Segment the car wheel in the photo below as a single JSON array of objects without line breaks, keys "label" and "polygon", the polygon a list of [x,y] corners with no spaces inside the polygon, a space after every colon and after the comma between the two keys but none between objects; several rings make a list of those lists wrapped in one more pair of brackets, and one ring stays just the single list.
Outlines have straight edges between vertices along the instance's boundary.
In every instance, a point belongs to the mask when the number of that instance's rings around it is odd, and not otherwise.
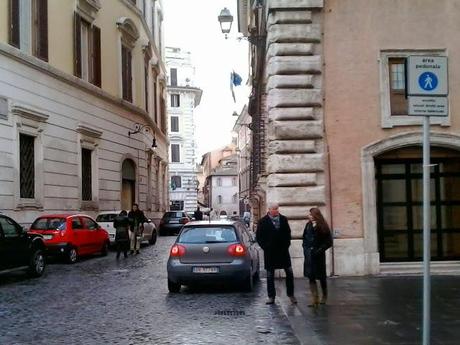
[{"label": "car wheel", "polygon": [[67,256],[67,262],[71,264],[73,264],[77,262],[78,258],[78,254],[76,248],[72,247],[68,249]]},{"label": "car wheel", "polygon": [[157,234],[156,230],[153,230],[152,233],[152,235],[149,241],[149,244],[152,245],[156,244],[157,238]]},{"label": "car wheel", "polygon": [[103,246],[101,250],[101,256],[107,256],[109,249],[109,243],[105,242],[103,245]]},{"label": "car wheel", "polygon": [[44,272],[46,264],[45,260],[45,256],[41,250],[36,250],[32,255],[30,260],[29,267],[29,272],[31,276],[36,277],[40,277]]},{"label": "car wheel", "polygon": [[170,293],[177,293],[179,292],[181,288],[181,284],[172,282],[172,281],[168,279],[168,289]]},{"label": "car wheel", "polygon": [[252,292],[254,285],[254,283],[252,271],[250,271],[248,276],[246,278],[243,283],[243,287],[244,291],[248,292]]}]

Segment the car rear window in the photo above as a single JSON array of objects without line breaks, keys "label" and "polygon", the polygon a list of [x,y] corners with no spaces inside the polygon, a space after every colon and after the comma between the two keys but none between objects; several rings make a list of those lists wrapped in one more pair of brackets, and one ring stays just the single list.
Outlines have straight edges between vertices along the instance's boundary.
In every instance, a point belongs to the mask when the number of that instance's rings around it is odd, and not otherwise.
[{"label": "car rear window", "polygon": [[38,230],[61,230],[65,229],[66,219],[64,218],[37,218],[39,219],[35,220],[31,227],[31,229]]},{"label": "car rear window", "polygon": [[209,227],[193,227],[191,226],[183,228],[182,232],[178,240],[178,243],[190,244],[195,243],[199,244],[208,243],[231,243],[237,241],[237,237],[234,228],[230,226],[226,227],[219,226]]},{"label": "car rear window", "polygon": [[187,216],[182,212],[167,212],[166,214],[165,212],[164,218],[182,218]]},{"label": "car rear window", "polygon": [[114,220],[117,216],[118,215],[114,213],[112,214],[101,214],[97,216],[96,221],[99,222],[113,222]]}]

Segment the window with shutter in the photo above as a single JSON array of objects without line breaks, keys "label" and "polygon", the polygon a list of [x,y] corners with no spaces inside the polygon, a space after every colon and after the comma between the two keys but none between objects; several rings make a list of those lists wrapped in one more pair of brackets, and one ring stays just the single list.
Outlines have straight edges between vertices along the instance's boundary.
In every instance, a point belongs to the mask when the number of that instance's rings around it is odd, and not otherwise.
[{"label": "window with shutter", "polygon": [[171,68],[170,71],[170,85],[173,86],[177,86],[177,69],[175,68]]},{"label": "window with shutter", "polygon": [[153,71],[152,70],[153,78],[153,85],[152,89],[153,95],[153,102],[152,106],[154,114],[154,120],[157,125],[159,124],[158,114],[157,103],[157,80],[156,82],[157,77],[155,72]]},{"label": "window with shutter", "polygon": [[92,30],[92,44],[93,42],[92,57],[93,57],[92,62],[93,67],[92,70],[92,83],[97,86],[101,88],[101,29],[93,25]]},{"label": "window with shutter", "polygon": [[180,162],[180,145],[178,144],[171,144],[171,162]]},{"label": "window with shutter", "polygon": [[179,132],[179,117],[177,116],[171,116],[171,132]]},{"label": "window with shutter", "polygon": [[390,88],[390,97],[391,115],[408,115],[408,103],[407,99],[405,95],[405,66],[406,58],[389,58]]},{"label": "window with shutter", "polygon": [[48,0],[34,0],[32,8],[33,33],[34,33],[32,45],[33,47],[33,55],[45,61],[48,61]]},{"label": "window with shutter", "polygon": [[180,94],[171,94],[171,100],[170,98],[171,103],[171,107],[180,107]]},{"label": "window with shutter", "polygon": [[20,48],[20,0],[10,0],[9,3],[9,44],[18,48]]},{"label": "window with shutter", "polygon": [[82,74],[81,62],[81,21],[82,21],[81,17],[78,13],[74,13],[74,75],[77,77],[81,78]]},{"label": "window with shutter", "polygon": [[173,189],[177,188],[181,188],[182,186],[181,176],[171,176],[171,185]]},{"label": "window with shutter", "polygon": [[132,67],[131,63],[132,59],[131,50],[123,44],[122,47],[122,89],[123,99],[132,102]]}]

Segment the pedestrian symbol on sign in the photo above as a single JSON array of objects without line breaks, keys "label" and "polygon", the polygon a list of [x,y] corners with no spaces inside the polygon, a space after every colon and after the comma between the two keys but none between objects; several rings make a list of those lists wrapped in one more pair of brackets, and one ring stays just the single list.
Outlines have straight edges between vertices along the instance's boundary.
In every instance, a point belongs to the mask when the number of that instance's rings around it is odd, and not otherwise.
[{"label": "pedestrian symbol on sign", "polygon": [[420,86],[423,90],[430,91],[435,90],[438,85],[438,79],[436,75],[434,73],[430,72],[425,72],[420,75],[420,76],[418,81]]}]

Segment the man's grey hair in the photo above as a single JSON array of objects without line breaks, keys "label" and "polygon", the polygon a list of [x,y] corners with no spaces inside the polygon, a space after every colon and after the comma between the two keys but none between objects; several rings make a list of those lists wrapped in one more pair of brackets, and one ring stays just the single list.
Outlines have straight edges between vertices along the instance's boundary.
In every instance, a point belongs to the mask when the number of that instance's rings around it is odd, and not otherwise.
[{"label": "man's grey hair", "polygon": [[271,202],[269,203],[268,204],[268,209],[275,209],[279,208],[279,204],[276,202]]}]

